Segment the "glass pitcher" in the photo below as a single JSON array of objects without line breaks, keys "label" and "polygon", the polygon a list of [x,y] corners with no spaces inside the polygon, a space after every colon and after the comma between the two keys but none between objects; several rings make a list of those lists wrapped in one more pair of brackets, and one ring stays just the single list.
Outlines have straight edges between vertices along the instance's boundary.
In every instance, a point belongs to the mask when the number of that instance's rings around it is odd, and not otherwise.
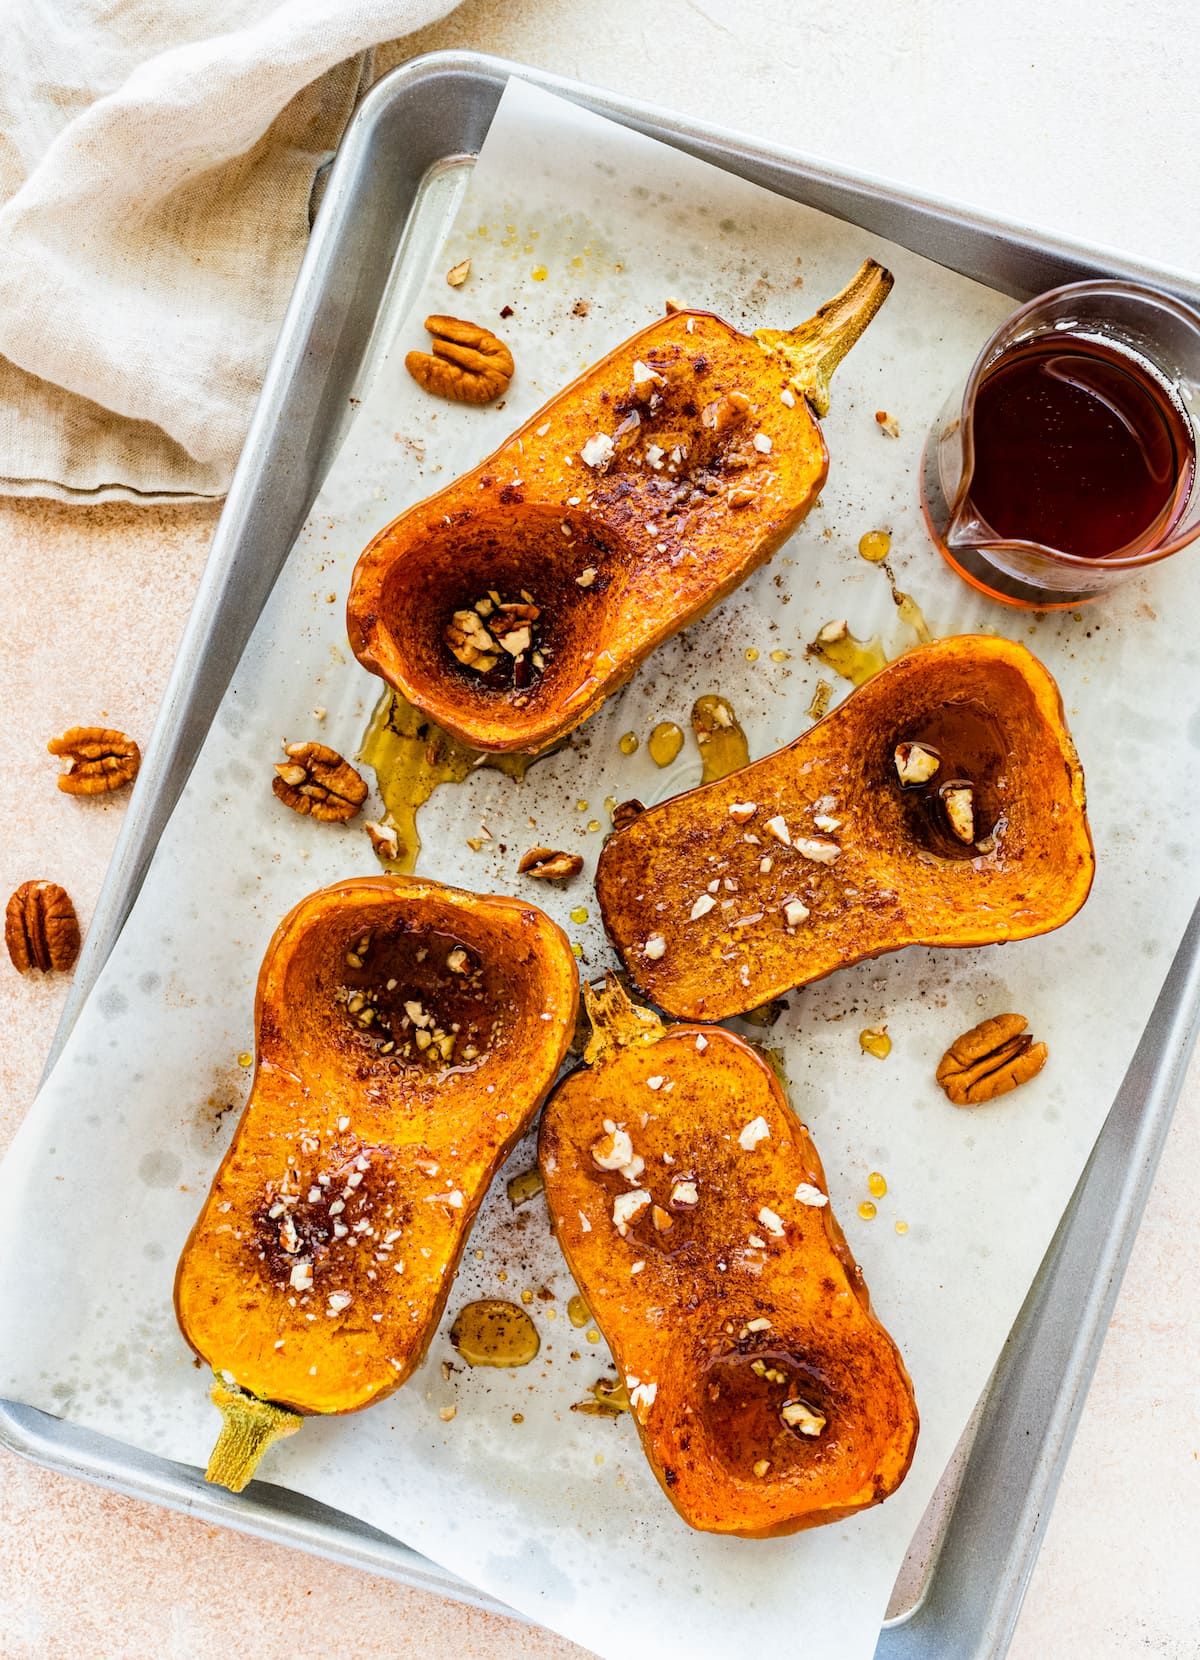
[{"label": "glass pitcher", "polygon": [[[1013,314],[984,345],[963,387],[947,400],[927,439],[922,468],[922,505],[932,537],[949,564],[971,585],[1001,602],[1035,609],[1067,609],[1095,599],[1137,571],[1184,548],[1200,534],[1200,486],[1196,478],[1197,432],[1200,413],[1200,315],[1170,295],[1132,282],[1096,280],[1065,285],[1033,299]],[[1129,542],[1102,557],[1091,557],[997,532],[971,496],[977,467],[975,417],[980,388],[1002,359],[1041,337],[1053,338],[1124,358],[1146,386],[1153,386],[1160,409],[1174,430],[1178,464],[1159,511]]]}]

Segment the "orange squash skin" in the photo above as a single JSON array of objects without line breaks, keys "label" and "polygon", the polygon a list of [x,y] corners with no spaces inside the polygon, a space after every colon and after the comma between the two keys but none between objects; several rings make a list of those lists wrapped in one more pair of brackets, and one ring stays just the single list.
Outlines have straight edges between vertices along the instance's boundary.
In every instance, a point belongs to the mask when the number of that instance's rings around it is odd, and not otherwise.
[{"label": "orange squash skin", "polygon": [[[722,1028],[673,1026],[661,1037],[568,1075],[542,1114],[539,1155],[554,1231],[573,1274],[630,1390],[638,1434],[654,1475],[681,1516],[694,1529],[751,1538],[772,1537],[832,1522],[882,1501],[901,1483],[911,1463],[919,1426],[913,1390],[898,1350],[872,1311],[867,1289],[830,1207],[802,1203],[793,1196],[802,1182],[826,1192],[822,1161],[765,1060],[745,1042]],[[598,1167],[591,1150],[605,1135],[605,1120],[625,1127],[645,1169],[634,1181]],[[672,1226],[660,1232],[647,1208],[621,1238],[612,1218],[615,1199],[633,1188],[647,1189]],[[820,1435],[808,1438],[782,1423],[781,1404],[796,1394],[828,1420]],[[694,1179],[698,1203],[689,1212],[670,1208],[674,1183]],[[761,1116],[770,1134],[747,1149],[739,1138],[747,1124]],[[756,1362],[788,1380],[782,1384],[753,1371]],[[636,1385],[652,1385],[653,1399],[640,1398]],[[759,1217],[765,1206],[778,1233]]]},{"label": "orange squash skin", "polygon": [[[1064,925],[1087,900],[1096,865],[1086,814],[1083,775],[1051,674],[1023,647],[1001,638],[961,635],[916,648],[890,664],[792,744],[724,779],[653,807],[607,841],[599,862],[595,886],[606,928],[635,986],[675,1018],[717,1020],[749,1010],[852,963],[908,946],[963,947],[1030,938]],[[937,730],[964,709],[981,714],[994,732],[996,759],[981,799],[989,823],[1004,821],[994,851],[951,857],[924,838],[895,770],[895,745]],[[805,857],[794,846],[797,837],[835,842],[840,852],[829,866]],[[693,919],[692,908],[714,879],[722,883],[712,909]],[[765,827],[771,819],[783,819],[793,846],[781,845]],[[785,905],[798,898],[809,918],[789,927]],[[822,801],[838,828],[827,834],[813,823]],[[731,805],[754,803],[748,822],[730,815]],[[655,933],[665,942],[660,956],[647,955],[646,944]]]},{"label": "orange squash skin", "polygon": [[[828,457],[820,427],[803,396],[787,392],[788,366],[711,313],[677,312],[640,331],[558,393],[486,460],[385,527],[364,551],[354,573],[346,612],[350,644],[361,662],[463,743],[487,751],[540,750],[568,733],[620,687],[661,643],[707,612],[772,555],[806,517],[826,478]],[[451,615],[495,589],[514,601],[526,590],[543,612],[538,627],[548,666],[524,694],[493,690],[455,660],[442,639]],[[751,404],[737,465],[701,423],[702,410],[731,393],[742,393]],[[682,505],[671,506],[670,453],[677,444],[689,448],[692,468],[710,455],[715,495],[696,488]],[[604,472],[585,465],[580,452],[592,434],[612,435],[627,404],[642,411],[642,426],[617,441],[617,454]],[[663,406],[654,417],[629,398],[637,360],[667,377]],[[657,470],[643,459],[651,439],[669,459]],[[732,488],[753,492],[746,505],[730,506]],[[755,432],[771,443],[766,453],[748,441]],[[577,580],[591,569],[597,574],[585,587]]]},{"label": "orange squash skin", "polygon": [[[471,1223],[493,1176],[536,1113],[571,1041],[578,1003],[578,975],[565,935],[542,911],[513,899],[483,896],[409,877],[381,877],[343,881],[307,897],[280,924],[267,951],[257,985],[255,1070],[250,1098],[178,1265],[174,1297],[181,1330],[194,1351],[252,1395],[300,1413],[345,1413],[365,1407],[399,1387],[419,1364],[440,1318]],[[460,1030],[456,1049],[476,1039],[481,1058],[440,1067],[379,1053],[379,1038],[357,1027],[342,1001],[345,987],[379,989],[380,1007],[399,1036],[406,1000]],[[371,943],[359,969],[345,962],[364,933]],[[293,1269],[311,1262],[311,1290],[294,1286]],[[458,946],[468,954],[465,973],[446,966]]]}]

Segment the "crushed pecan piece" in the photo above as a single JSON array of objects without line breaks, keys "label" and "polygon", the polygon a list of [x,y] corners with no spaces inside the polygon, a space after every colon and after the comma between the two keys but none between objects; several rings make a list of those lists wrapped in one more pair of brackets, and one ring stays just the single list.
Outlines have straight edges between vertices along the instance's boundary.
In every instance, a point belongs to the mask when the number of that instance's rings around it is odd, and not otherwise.
[{"label": "crushed pecan piece", "polygon": [[580,873],[583,867],[583,861],[580,855],[543,847],[534,847],[523,855],[518,866],[519,873],[538,879],[560,880],[572,878]]},{"label": "crushed pecan piece", "polygon": [[622,831],[646,810],[644,804],[635,797],[618,804],[612,809],[611,820],[614,831]]},{"label": "crushed pecan piece", "polygon": [[454,612],[451,621],[444,630],[444,640],[456,659],[466,667],[474,668],[485,674],[495,667],[498,660],[498,648],[497,643],[475,610],[464,609]]},{"label": "crushed pecan piece", "polygon": [[959,841],[968,844],[974,842],[975,832],[974,791],[969,784],[958,784],[944,787],[941,793],[942,802],[951,831]]},{"label": "crushed pecan piece", "polygon": [[360,811],[368,793],[366,784],[355,768],[335,751],[320,743],[304,742],[284,745],[289,761],[276,765],[272,788],[277,797],[295,812],[324,821],[346,822]]},{"label": "crushed pecan piece", "polygon": [[489,677],[498,665],[505,665],[515,688],[522,689],[532,683],[534,671],[540,672],[545,666],[545,656],[535,641],[535,629],[542,612],[526,591],[522,589],[522,602],[504,601],[495,590],[475,601],[473,606],[456,610],[443,632],[444,641],[459,663]]},{"label": "crushed pecan piece", "polygon": [[800,1398],[793,1398],[784,1402],[780,1410],[780,1415],[785,1425],[808,1437],[814,1437],[820,1434],[826,1426],[827,1420],[824,1415],[810,1407]]},{"label": "crushed pecan piece", "polygon": [[751,406],[749,398],[744,393],[734,392],[720,397],[705,407],[701,414],[702,425],[720,436],[731,431],[748,417]]},{"label": "crushed pecan piece", "polygon": [[72,902],[63,887],[48,881],[36,880],[23,883],[8,900],[5,919],[5,943],[14,966],[22,975],[36,969],[42,972],[70,970],[77,958],[81,938],[77,916]]},{"label": "crushed pecan piece", "polygon": [[57,780],[59,790],[76,795],[102,794],[117,790],[133,781],[139,769],[141,756],[137,743],[119,730],[94,727],[73,727],[47,745],[50,754],[69,760],[69,768]]},{"label": "crushed pecan piece", "polygon": [[939,770],[941,763],[940,757],[933,749],[916,742],[902,742],[895,747],[894,758],[898,777],[902,785],[918,785],[929,781]]},{"label": "crushed pecan piece", "polygon": [[374,851],[381,861],[397,861],[400,856],[401,846],[397,828],[390,820],[380,821],[367,821],[364,826]]},{"label": "crushed pecan piece", "polygon": [[506,391],[514,371],[513,355],[498,337],[482,325],[443,315],[431,315],[425,319],[425,327],[432,337],[432,353],[412,351],[405,358],[406,369],[425,390],[449,400],[483,404],[492,400]]},{"label": "crushed pecan piece", "polygon": [[1035,1076],[1044,1066],[1048,1052],[1045,1042],[1035,1042],[1026,1029],[1028,1020],[1019,1014],[1007,1013],[983,1021],[955,1040],[946,1052],[937,1068],[936,1080],[952,1102],[960,1107],[983,1104],[1018,1087]]},{"label": "crushed pecan piece", "polygon": [[540,608],[531,604],[505,603],[496,607],[491,622],[492,633],[501,649],[515,657],[530,649],[532,642],[532,625],[541,615]]}]

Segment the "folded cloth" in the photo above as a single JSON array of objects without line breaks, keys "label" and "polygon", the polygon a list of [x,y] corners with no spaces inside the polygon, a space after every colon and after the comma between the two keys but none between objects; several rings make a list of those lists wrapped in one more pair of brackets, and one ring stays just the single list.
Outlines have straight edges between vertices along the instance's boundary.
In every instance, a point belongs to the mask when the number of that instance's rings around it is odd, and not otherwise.
[{"label": "folded cloth", "polygon": [[6,0],[0,78],[0,492],[71,500],[207,498],[226,490],[308,234],[310,197],[316,171],[335,147],[369,72],[369,47],[411,32],[448,12],[457,0],[123,0]]}]

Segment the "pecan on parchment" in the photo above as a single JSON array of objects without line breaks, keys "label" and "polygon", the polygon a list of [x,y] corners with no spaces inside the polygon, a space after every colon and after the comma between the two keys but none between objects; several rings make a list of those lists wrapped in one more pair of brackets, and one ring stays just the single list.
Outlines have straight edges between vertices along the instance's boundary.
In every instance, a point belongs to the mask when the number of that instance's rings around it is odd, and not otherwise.
[{"label": "pecan on parchment", "polygon": [[580,855],[543,847],[534,847],[521,857],[518,867],[519,873],[538,879],[560,880],[572,878],[580,873],[583,867],[583,861]]},{"label": "pecan on parchment", "polygon": [[1020,1014],[1008,1013],[985,1020],[956,1039],[946,1052],[937,1068],[936,1079],[950,1100],[958,1106],[980,1105],[1012,1090],[1034,1077],[1044,1066],[1048,1053],[1045,1042],[1037,1042],[1025,1031],[1028,1021]]},{"label": "pecan on parchment", "polygon": [[383,862],[400,860],[401,844],[397,828],[388,817],[383,821],[367,821],[364,826],[365,831],[378,858]]},{"label": "pecan on parchment", "polygon": [[69,769],[57,778],[58,789],[74,795],[100,794],[114,791],[132,782],[138,772],[141,758],[138,744],[123,732],[113,729],[76,726],[51,741],[46,748],[52,755],[70,760]]},{"label": "pecan on parchment", "polygon": [[412,351],[405,358],[406,370],[425,390],[447,399],[481,404],[491,401],[506,390],[514,371],[513,355],[498,337],[482,325],[443,315],[431,315],[425,319],[425,327],[432,337],[432,353]]},{"label": "pecan on parchment", "polygon": [[366,784],[355,768],[335,751],[320,743],[304,742],[284,745],[289,761],[276,765],[272,788],[277,797],[295,812],[323,821],[346,822],[360,811],[368,793]]},{"label": "pecan on parchment", "polygon": [[80,930],[74,906],[63,888],[49,881],[38,880],[24,882],[8,900],[5,918],[5,941],[11,960],[18,971],[24,974],[36,969],[42,972],[69,970],[74,964],[80,948]]}]

